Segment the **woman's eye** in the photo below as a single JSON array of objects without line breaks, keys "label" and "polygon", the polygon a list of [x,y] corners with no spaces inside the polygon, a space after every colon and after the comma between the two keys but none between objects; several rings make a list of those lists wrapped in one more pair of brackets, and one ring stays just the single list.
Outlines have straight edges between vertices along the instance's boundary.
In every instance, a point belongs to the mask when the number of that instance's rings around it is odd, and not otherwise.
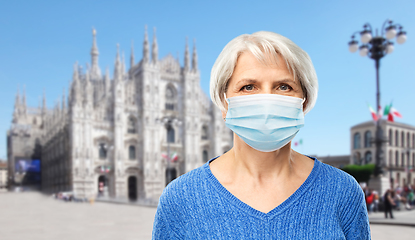
[{"label": "woman's eye", "polygon": [[250,91],[252,91],[254,89],[253,85],[245,85],[247,86],[243,86],[241,90]]},{"label": "woman's eye", "polygon": [[277,89],[284,91],[290,90],[292,88],[288,85],[284,85],[286,84],[279,86],[279,88]]}]

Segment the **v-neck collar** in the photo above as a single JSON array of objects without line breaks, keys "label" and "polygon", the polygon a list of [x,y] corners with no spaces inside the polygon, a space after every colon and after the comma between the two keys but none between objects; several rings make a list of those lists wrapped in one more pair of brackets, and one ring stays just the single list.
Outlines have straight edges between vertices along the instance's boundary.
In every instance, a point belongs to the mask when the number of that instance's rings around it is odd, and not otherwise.
[{"label": "v-neck collar", "polygon": [[250,206],[242,201],[227,190],[218,180],[211,171],[209,164],[213,161],[219,157],[217,157],[210,160],[204,164],[203,169],[208,178],[210,182],[219,193],[233,205],[244,211],[250,215],[262,219],[270,219],[282,213],[293,204],[297,202],[296,200],[302,196],[310,187],[318,175],[322,163],[314,157],[308,157],[314,160],[313,168],[307,178],[296,191],[283,202],[267,213],[262,212]]}]

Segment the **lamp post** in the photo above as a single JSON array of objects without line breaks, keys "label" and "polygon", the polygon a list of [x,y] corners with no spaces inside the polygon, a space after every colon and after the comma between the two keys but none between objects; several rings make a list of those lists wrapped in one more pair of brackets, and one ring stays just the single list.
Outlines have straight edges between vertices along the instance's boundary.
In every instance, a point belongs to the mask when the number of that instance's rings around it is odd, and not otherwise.
[{"label": "lamp post", "polygon": [[177,177],[177,173],[176,168],[171,166],[170,161],[171,163],[170,154],[170,144],[169,133],[172,129],[173,131],[173,126],[179,126],[183,123],[180,120],[174,117],[170,116],[166,116],[160,119],[156,119],[156,123],[157,122],[164,124],[164,126],[167,132],[167,156],[166,181],[166,185],[167,185],[173,180]]},{"label": "lamp post", "polygon": [[[402,25],[398,24],[394,24],[392,20],[386,20],[382,26],[381,33],[379,36],[376,28],[376,34],[374,37],[371,25],[367,23],[363,26],[363,30],[355,32],[351,37],[352,38],[349,44],[349,51],[353,53],[359,50],[359,54],[363,57],[367,56],[375,61],[376,75],[376,97],[377,111],[379,111],[380,101],[379,76],[380,59],[394,51],[394,44],[390,41],[396,37],[396,42],[399,44],[403,44],[406,40],[406,32],[402,30]],[[384,161],[383,162],[382,144],[387,141],[384,137],[380,124],[380,118],[376,123],[376,130],[374,142],[375,144],[375,167],[374,174],[376,177],[383,173]],[[356,34],[360,34],[362,45],[358,46],[358,41],[354,39]]]}]

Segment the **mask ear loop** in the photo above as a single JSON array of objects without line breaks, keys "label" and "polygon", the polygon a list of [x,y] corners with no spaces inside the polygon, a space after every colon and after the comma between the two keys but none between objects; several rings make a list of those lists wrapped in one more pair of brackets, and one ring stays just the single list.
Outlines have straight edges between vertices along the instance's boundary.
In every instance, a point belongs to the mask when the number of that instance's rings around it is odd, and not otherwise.
[{"label": "mask ear loop", "polygon": [[[229,105],[229,102],[227,98],[226,95],[226,93],[224,93],[224,97],[225,101],[227,101]],[[226,115],[223,119],[226,123]]]}]

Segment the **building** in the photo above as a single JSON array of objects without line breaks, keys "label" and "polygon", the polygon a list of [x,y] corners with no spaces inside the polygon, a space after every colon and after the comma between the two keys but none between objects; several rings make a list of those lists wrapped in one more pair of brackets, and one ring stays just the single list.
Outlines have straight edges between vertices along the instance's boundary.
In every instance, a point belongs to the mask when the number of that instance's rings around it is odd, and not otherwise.
[{"label": "building", "polygon": [[[131,48],[130,68],[126,69],[125,61],[120,56],[118,46],[112,80],[108,68],[103,75],[98,63],[99,54],[94,29],[91,53],[91,64],[84,69],[76,64],[73,71],[73,78],[68,96],[62,95],[62,101],[52,109],[47,108],[44,94],[42,106],[33,108],[26,105],[25,92],[22,97],[17,93],[12,125],[7,135],[9,170],[12,177],[12,185],[22,184],[29,172],[40,170],[42,191],[50,193],[65,191],[71,191],[78,197],[94,197],[98,195],[108,195],[112,197],[136,199],[158,199],[169,180],[166,176],[166,169],[170,167],[177,176],[200,166],[210,158],[221,154],[232,147],[232,135],[222,119],[220,110],[216,108],[201,89],[196,46],[193,46],[192,60],[186,40],[184,59],[184,67],[180,65],[179,60],[170,55],[159,60],[157,38],[154,30],[151,51],[146,28],[143,44],[143,58],[137,63]],[[38,183],[32,179],[27,184]],[[37,161],[40,161],[40,169],[37,169]],[[167,157],[175,161],[166,161]]]},{"label": "building", "polygon": [[7,162],[4,161],[0,159],[0,189],[6,188],[7,186],[8,173],[7,168]]},{"label": "building", "polygon": [[320,161],[327,164],[340,169],[349,164],[350,164],[350,155],[342,155],[332,156],[328,155],[330,156],[323,156],[317,157]]},{"label": "building", "polygon": [[[406,124],[381,120],[380,124],[387,141],[382,148],[384,158],[385,170],[384,176],[388,177],[395,187],[398,185],[403,186],[407,184],[415,184],[415,177],[412,172],[415,165],[415,127]],[[375,163],[375,146],[372,142],[374,138],[376,127],[374,121],[369,121],[353,126],[351,129],[351,149],[350,164],[362,164]]]}]

